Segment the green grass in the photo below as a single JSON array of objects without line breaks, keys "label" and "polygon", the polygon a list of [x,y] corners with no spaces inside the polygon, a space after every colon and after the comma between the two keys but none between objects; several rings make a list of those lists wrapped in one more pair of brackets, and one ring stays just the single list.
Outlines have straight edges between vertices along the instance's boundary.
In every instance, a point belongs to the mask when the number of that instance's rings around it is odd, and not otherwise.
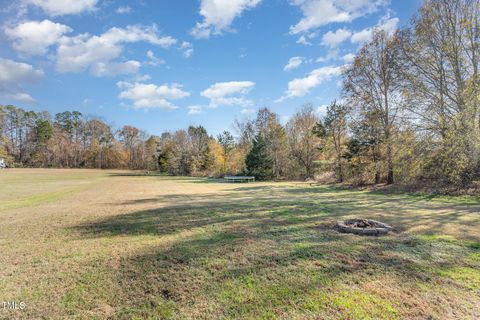
[{"label": "green grass", "polygon": [[[28,307],[23,311],[0,310],[0,318],[93,319],[414,319],[480,319],[480,203],[477,198],[433,197],[399,193],[378,192],[294,183],[227,184],[204,179],[169,177],[138,172],[75,170],[13,169],[0,171],[0,243],[2,250],[0,257],[0,296],[2,300],[24,301]],[[338,233],[333,228],[336,221],[353,217],[368,217],[384,221],[396,227],[390,236],[370,238]]]},{"label": "green grass", "polygon": [[25,207],[29,207],[44,203],[51,202],[61,199],[64,196],[74,192],[78,190],[78,188],[64,188],[62,190],[44,193],[34,194],[36,195],[27,196],[12,200],[4,200],[0,205],[0,211],[15,209]]}]

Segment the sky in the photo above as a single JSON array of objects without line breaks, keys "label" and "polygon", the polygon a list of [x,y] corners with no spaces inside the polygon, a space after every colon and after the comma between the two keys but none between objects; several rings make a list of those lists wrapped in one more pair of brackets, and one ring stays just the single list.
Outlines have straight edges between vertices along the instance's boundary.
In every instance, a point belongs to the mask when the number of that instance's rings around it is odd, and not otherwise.
[{"label": "sky", "polygon": [[407,24],[421,4],[421,0],[154,0],[128,1],[96,0],[0,0],[0,105],[12,104],[25,109],[39,111],[47,110],[52,114],[68,110],[77,110],[88,116],[97,117],[116,127],[130,124],[153,134],[184,128],[190,125],[203,125],[212,135],[231,129],[234,120],[252,117],[258,108],[267,107],[278,114],[284,123],[304,103],[312,103],[320,115],[324,113],[327,104],[341,97],[341,69],[350,63],[361,45],[367,41],[376,27],[391,33]]}]

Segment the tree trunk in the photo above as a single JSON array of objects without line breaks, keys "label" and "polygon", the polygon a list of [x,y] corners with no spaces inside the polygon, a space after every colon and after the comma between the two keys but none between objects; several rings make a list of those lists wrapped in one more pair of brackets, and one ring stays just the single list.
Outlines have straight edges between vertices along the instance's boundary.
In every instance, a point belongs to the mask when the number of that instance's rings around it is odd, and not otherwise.
[{"label": "tree trunk", "polygon": [[387,126],[386,133],[387,153],[387,185],[393,184],[394,183],[393,164],[392,147],[390,128],[388,127]]},{"label": "tree trunk", "polygon": [[342,155],[338,154],[337,161],[338,178],[338,180],[341,184],[344,180],[343,171],[341,160],[341,156]]}]

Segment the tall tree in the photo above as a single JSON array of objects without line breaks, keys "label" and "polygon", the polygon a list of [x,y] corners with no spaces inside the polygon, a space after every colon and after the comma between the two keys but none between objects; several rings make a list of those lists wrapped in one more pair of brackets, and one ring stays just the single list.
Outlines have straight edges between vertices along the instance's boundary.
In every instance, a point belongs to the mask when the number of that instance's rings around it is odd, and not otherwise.
[{"label": "tall tree", "polygon": [[65,154],[67,166],[74,167],[79,167],[79,160],[81,156],[81,143],[82,131],[84,127],[84,123],[82,114],[77,111],[64,111],[66,112],[57,113],[55,116],[55,120],[54,125],[60,129],[57,133],[57,136],[65,135],[65,139],[68,146]]},{"label": "tall tree", "polygon": [[428,135],[432,146],[432,160],[426,169],[439,177],[443,177],[451,182],[467,184],[479,173],[480,135],[480,77],[479,73],[480,61],[480,0],[428,0],[423,3],[418,15],[412,20],[412,26],[403,30],[400,37],[402,74],[405,80],[404,93],[408,100],[407,106],[414,125]]},{"label": "tall tree", "polygon": [[[85,127],[86,148],[84,157],[86,167],[101,168],[105,168],[109,167],[107,155],[108,155],[108,150],[112,148],[113,144],[115,144],[115,138],[109,125],[98,119],[92,119],[86,122]],[[117,165],[121,168],[121,163]]]},{"label": "tall tree", "polygon": [[53,127],[51,123],[47,120],[41,119],[37,119],[35,129],[35,135],[37,146],[37,152],[40,157],[40,161],[43,167],[50,165],[48,153],[48,148],[47,150],[49,140],[53,137]]},{"label": "tall tree", "polygon": [[253,145],[246,158],[246,166],[248,174],[252,175],[259,180],[264,180],[272,178],[272,163],[267,153],[267,149],[265,141],[261,134],[257,134],[253,141]]},{"label": "tall tree", "polygon": [[319,142],[319,137],[314,133],[314,128],[319,119],[315,112],[314,108],[310,103],[302,107],[299,111],[294,114],[287,124],[288,141],[290,146],[291,153],[293,156],[303,168],[306,177],[312,177],[314,173],[314,162],[317,158],[319,154],[319,150],[318,146]]},{"label": "tall tree", "polygon": [[223,161],[222,170],[224,173],[227,172],[227,164],[229,160],[231,152],[235,147],[235,141],[233,135],[228,131],[223,131],[222,133],[217,136],[217,140],[220,145],[221,145],[223,154]]},{"label": "tall tree", "polygon": [[278,178],[284,173],[286,167],[286,163],[288,144],[285,130],[279,122],[278,115],[267,108],[262,108],[258,110],[255,122],[256,135],[261,135],[265,142],[268,156],[271,161],[272,167],[271,165],[272,171],[271,176]]},{"label": "tall tree", "polygon": [[212,157],[210,153],[210,149],[209,144],[210,137],[209,137],[206,129],[202,126],[192,127],[191,125],[188,129],[189,149],[191,164],[190,162],[190,169],[192,173],[198,175],[207,170],[211,166],[212,162]]},{"label": "tall tree", "polygon": [[[344,182],[343,155],[347,140],[347,117],[348,109],[344,104],[339,104],[334,100],[327,108],[327,113],[324,122],[324,137],[330,140],[334,151],[335,166],[338,182]],[[321,132],[319,135],[322,136]]]},{"label": "tall tree", "polygon": [[[362,112],[357,115],[355,120],[350,125],[352,133],[351,143],[349,143],[350,161],[354,161],[357,163],[357,167],[363,171],[363,175],[368,175],[368,173],[373,172],[374,174],[374,182],[377,184],[381,182],[382,170],[382,147],[384,134],[382,130],[383,126],[381,119],[382,117],[378,115],[379,110],[362,110]],[[362,159],[369,159],[370,166],[362,164]],[[364,179],[357,179],[361,181],[365,183]]]},{"label": "tall tree", "polygon": [[145,142],[145,158],[146,162],[144,166],[144,168],[146,168],[150,170],[157,170],[158,168],[158,152],[160,144],[160,138],[157,136],[153,136],[152,134]]},{"label": "tall tree", "polygon": [[403,104],[403,98],[401,94],[402,80],[398,71],[397,60],[399,53],[398,36],[390,37],[384,30],[375,30],[371,41],[365,44],[360,50],[355,59],[353,64],[344,71],[344,90],[348,103],[359,111],[357,115],[367,114],[370,116],[378,116],[378,121],[382,127],[382,139],[385,144],[385,151],[387,184],[392,184],[394,181],[394,166],[393,159],[395,150],[394,141],[394,137],[395,131]]},{"label": "tall tree", "polygon": [[128,156],[129,168],[136,168],[136,162],[135,151],[136,145],[138,142],[140,131],[138,128],[131,126],[125,126],[120,130],[119,134],[125,146],[128,151]]}]

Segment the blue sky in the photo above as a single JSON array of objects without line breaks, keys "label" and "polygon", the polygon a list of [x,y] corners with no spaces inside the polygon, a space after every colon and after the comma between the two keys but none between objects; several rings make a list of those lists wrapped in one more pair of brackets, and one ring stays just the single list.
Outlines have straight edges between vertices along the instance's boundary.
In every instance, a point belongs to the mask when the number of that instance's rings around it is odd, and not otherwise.
[{"label": "blue sky", "polygon": [[269,107],[285,121],[303,104],[312,102],[320,114],[331,100],[339,97],[341,68],[349,63],[361,44],[368,40],[374,27],[391,32],[407,23],[421,4],[420,0],[194,0],[170,1],[162,0],[124,1],[102,0],[0,0],[0,104],[12,104],[37,111],[46,110],[53,114],[64,110],[78,110],[84,114],[99,117],[117,127],[130,124],[154,134],[200,124],[213,134],[230,129],[234,118],[251,117],[259,107]]}]

